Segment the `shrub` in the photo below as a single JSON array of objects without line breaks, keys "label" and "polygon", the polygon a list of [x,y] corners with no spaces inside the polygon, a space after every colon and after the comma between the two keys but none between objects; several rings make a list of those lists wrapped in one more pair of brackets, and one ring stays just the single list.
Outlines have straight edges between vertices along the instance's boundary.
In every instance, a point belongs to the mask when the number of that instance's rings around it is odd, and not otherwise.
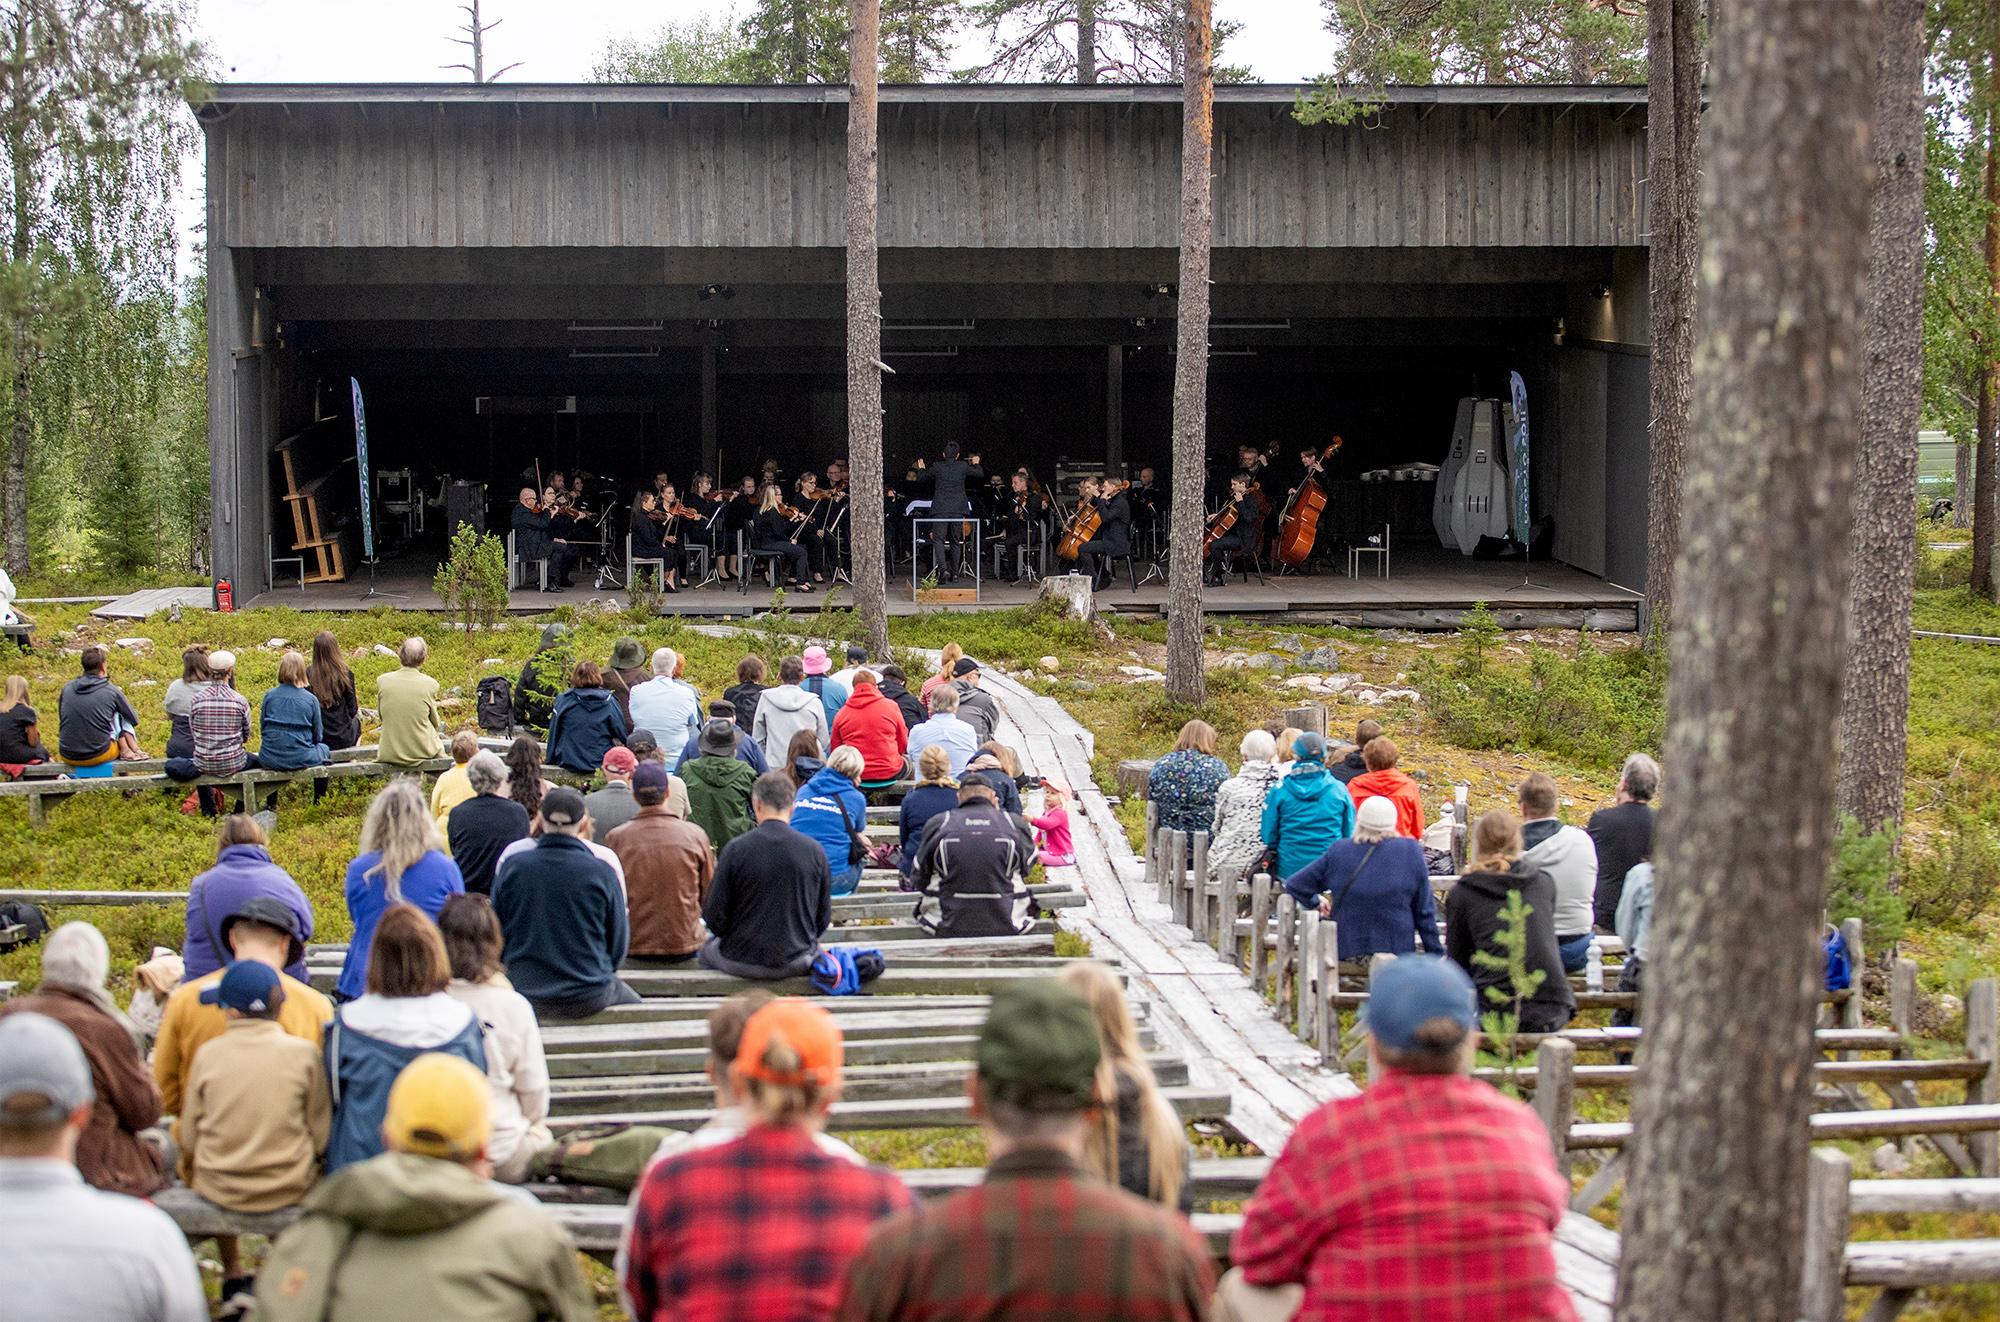
[{"label": "shrub", "polygon": [[1982,915],[1990,906],[1995,887],[2000,885],[2000,839],[1991,827],[1955,807],[1947,810],[1946,825],[1931,838],[1929,851],[1906,860],[1899,892],[1910,922],[1922,925],[1962,926]]},{"label": "shrub", "polygon": [[464,628],[490,628],[504,616],[508,603],[506,554],[504,544],[498,537],[480,534],[468,524],[461,521],[453,535],[448,558],[437,570],[432,587],[443,602],[448,618]]},{"label": "shrub", "polygon": [[1896,837],[1892,830],[1866,831],[1852,816],[1843,816],[1836,830],[1826,901],[1828,920],[1836,926],[1849,917],[1861,918],[1868,949],[1885,951],[1901,937],[1907,919],[1904,903],[1891,887],[1895,863]]}]

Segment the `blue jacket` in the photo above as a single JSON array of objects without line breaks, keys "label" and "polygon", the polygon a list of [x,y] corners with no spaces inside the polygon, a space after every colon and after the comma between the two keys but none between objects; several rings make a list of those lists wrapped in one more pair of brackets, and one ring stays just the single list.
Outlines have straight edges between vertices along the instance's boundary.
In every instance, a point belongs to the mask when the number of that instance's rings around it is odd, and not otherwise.
[{"label": "blue jacket", "polygon": [[[383,877],[365,875],[379,863],[380,853],[369,850],[348,865],[345,880],[346,903],[353,923],[353,931],[336,989],[341,999],[357,999],[365,990],[368,955],[378,921],[389,905]],[[400,883],[401,899],[419,908],[434,920],[449,896],[465,891],[462,876],[454,861],[437,850],[430,850],[403,874]]]},{"label": "blue jacket", "polygon": [[820,697],[822,702],[829,730],[835,717],[846,703],[850,695],[846,686],[826,675],[805,676],[800,687]]},{"label": "blue jacket", "polygon": [[836,881],[835,894],[846,893],[838,887],[839,878],[849,870],[850,832],[862,833],[866,826],[866,800],[851,780],[830,768],[822,767],[800,788],[790,825],[819,845],[827,857],[830,869]]},{"label": "blue jacket", "polygon": [[604,755],[614,746],[623,744],[629,732],[626,721],[609,689],[600,688],[567,689],[556,699],[548,730],[546,761],[575,772],[589,774],[601,766]]},{"label": "blue jacket", "polygon": [[1301,760],[1268,792],[1261,821],[1261,835],[1265,844],[1278,852],[1276,875],[1289,878],[1323,855],[1332,844],[1353,834],[1354,806],[1348,791],[1320,762]]},{"label": "blue jacket", "polygon": [[259,764],[266,769],[290,770],[326,764],[331,759],[324,737],[322,708],[311,689],[288,684],[280,684],[265,693],[262,699],[259,720],[261,739]]},{"label": "blue jacket", "polygon": [[402,1070],[419,1056],[436,1051],[465,1059],[483,1072],[487,1069],[481,1022],[475,1013],[457,1036],[445,1043],[423,1047],[402,1047],[343,1026],[339,1014],[327,1028],[323,1050],[334,1110],[324,1166],[327,1175],[344,1166],[379,1155],[384,1150],[381,1133],[391,1087]]},{"label": "blue jacket", "polygon": [[617,970],[628,954],[629,932],[625,895],[609,865],[597,858],[587,843],[577,837],[550,833],[500,866],[493,885],[492,902],[505,939],[502,959],[513,988],[537,1007],[563,1007],[601,997],[617,979]]},{"label": "blue jacket", "polygon": [[1335,903],[1331,916],[1338,926],[1338,959],[1355,960],[1379,953],[1401,956],[1412,952],[1412,926],[1423,951],[1443,955],[1434,896],[1422,847],[1416,839],[1392,837],[1377,842],[1339,841],[1301,871],[1284,879],[1284,886],[1302,906],[1314,907],[1323,893]]},{"label": "blue jacket", "polygon": [[[224,922],[249,899],[262,897],[278,900],[300,918],[302,941],[310,942],[314,929],[312,906],[299,886],[284,870],[273,863],[266,847],[253,845],[229,845],[220,850],[215,867],[194,877],[187,902],[183,956],[188,981],[205,975],[228,963],[228,948],[220,936]],[[303,958],[283,970],[297,980],[307,981]]]}]

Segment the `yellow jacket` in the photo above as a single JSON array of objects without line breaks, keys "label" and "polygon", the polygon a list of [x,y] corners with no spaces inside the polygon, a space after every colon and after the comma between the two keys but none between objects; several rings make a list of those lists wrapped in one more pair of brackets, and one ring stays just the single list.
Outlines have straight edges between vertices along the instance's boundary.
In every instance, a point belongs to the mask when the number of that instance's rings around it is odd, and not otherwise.
[{"label": "yellow jacket", "polygon": [[[204,1044],[221,1035],[229,1022],[221,1007],[200,1003],[199,992],[220,982],[224,970],[219,969],[180,986],[170,996],[164,1010],[152,1061],[154,1076],[161,1091],[163,1112],[179,1115],[197,1053]],[[325,995],[281,972],[285,998],[276,1021],[285,1032],[311,1043],[316,1050],[321,1044],[324,1026],[333,1018],[333,1005]]]}]

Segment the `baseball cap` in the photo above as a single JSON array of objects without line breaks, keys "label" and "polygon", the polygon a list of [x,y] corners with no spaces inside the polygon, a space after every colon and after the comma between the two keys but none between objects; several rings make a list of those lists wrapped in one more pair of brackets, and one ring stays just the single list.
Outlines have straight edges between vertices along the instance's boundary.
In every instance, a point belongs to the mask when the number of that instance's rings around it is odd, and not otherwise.
[{"label": "baseball cap", "polygon": [[830,662],[825,648],[815,645],[806,648],[802,655],[803,669],[807,675],[819,675],[827,673],[830,667]]},{"label": "baseball cap", "polygon": [[581,823],[587,812],[581,795],[573,789],[559,786],[551,789],[541,800],[540,813],[544,825],[563,826],[573,826]]},{"label": "baseball cap", "polygon": [[657,739],[650,731],[640,729],[632,732],[627,741],[627,747],[634,755],[636,761],[651,760],[659,751]]},{"label": "baseball cap", "polygon": [[670,784],[670,774],[664,764],[650,761],[639,765],[632,771],[632,785],[635,792],[644,791],[666,791]]},{"label": "baseball cap", "polygon": [[221,922],[220,933],[224,954],[229,949],[229,934],[236,922],[245,920],[285,932],[290,938],[287,965],[302,961],[305,953],[301,920],[296,913],[283,902],[271,896],[258,896],[244,900]]},{"label": "baseball cap", "polygon": [[1325,741],[1320,735],[1309,732],[1300,734],[1293,742],[1292,749],[1295,756],[1301,759],[1313,761],[1323,761],[1325,754]]},{"label": "baseball cap", "polygon": [[1050,977],[1003,984],[992,996],[989,1012],[974,1051],[979,1078],[1005,1101],[1036,1111],[1078,1111],[1093,1102],[1101,1048],[1092,1011],[1078,992]]},{"label": "baseball cap", "polygon": [[0,1019],[0,1124],[25,1128],[57,1123],[75,1109],[95,1100],[91,1072],[81,1047],[69,1029],[48,1016],[24,1011]]},{"label": "baseball cap", "polygon": [[620,775],[631,775],[637,763],[635,755],[626,747],[614,746],[604,753],[601,765],[605,771]]},{"label": "baseball cap", "polygon": [[955,663],[953,671],[954,676],[960,676],[981,670],[977,661],[969,657],[962,657]]},{"label": "baseball cap", "polygon": [[1413,955],[1398,958],[1372,975],[1369,999],[1362,1012],[1362,1024],[1380,1045],[1395,1050],[1409,1050],[1417,1047],[1416,1030],[1424,1023],[1442,1017],[1470,1030],[1478,1025],[1474,984],[1460,967],[1439,956]]},{"label": "baseball cap", "polygon": [[283,1000],[278,971],[255,960],[237,960],[228,965],[219,981],[199,994],[200,1002],[246,1013],[264,1013]]},{"label": "baseball cap", "polygon": [[[745,1025],[734,1066],[742,1076],[781,1086],[797,1087],[810,1083],[826,1089],[839,1080],[844,1055],[842,1033],[831,1015],[824,1009],[802,998],[788,997],[776,999],[757,1011]],[[800,1059],[800,1067],[791,1071],[774,1070],[763,1062],[769,1048],[776,1043],[787,1044]]]},{"label": "baseball cap", "polygon": [[733,754],[736,746],[736,726],[733,721],[718,718],[709,720],[703,727],[699,741],[699,748],[702,753],[715,754]]},{"label": "baseball cap", "polygon": [[1397,814],[1394,802],[1385,796],[1377,795],[1364,800],[1357,809],[1356,823],[1357,827],[1379,830],[1393,829],[1397,821]]},{"label": "baseball cap", "polygon": [[859,645],[849,645],[845,652],[846,659],[851,663],[857,664],[867,662],[869,655],[867,649]]},{"label": "baseball cap", "polygon": [[384,1139],[396,1150],[437,1158],[465,1160],[480,1152],[490,1136],[489,1085],[485,1073],[459,1057],[431,1051],[419,1056],[398,1075],[389,1094],[383,1126]]}]

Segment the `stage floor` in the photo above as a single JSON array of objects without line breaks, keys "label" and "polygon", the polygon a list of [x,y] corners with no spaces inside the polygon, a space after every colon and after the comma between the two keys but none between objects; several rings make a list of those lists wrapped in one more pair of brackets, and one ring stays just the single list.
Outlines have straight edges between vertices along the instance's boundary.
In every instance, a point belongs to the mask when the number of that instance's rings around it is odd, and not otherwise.
[{"label": "stage floor", "polygon": [[[1487,602],[1506,627],[1586,627],[1609,631],[1636,628],[1638,594],[1563,564],[1477,561],[1432,547],[1397,550],[1388,577],[1319,573],[1239,581],[1204,592],[1204,608],[1214,614],[1291,615],[1300,622],[1450,629],[1475,602]],[[347,583],[276,587],[247,604],[321,610],[365,610],[381,605],[414,610],[440,610],[441,604],[430,586],[434,566],[410,556],[379,566],[372,596],[366,574]],[[733,584],[680,592],[663,598],[665,613],[698,617],[744,616],[769,608],[772,594],[759,583],[743,594]],[[1023,604],[1034,596],[1033,587],[988,581],[977,603],[918,606],[905,576],[889,582],[891,614],[904,615],[923,609],[970,610]],[[624,601],[621,588],[594,589],[581,573],[567,592],[516,591],[509,598],[512,611],[536,613],[560,603],[580,604],[591,599]],[[1122,580],[1098,598],[1099,609],[1123,613],[1160,614],[1168,604],[1164,583],[1154,582],[1134,592]],[[813,610],[824,598],[824,589],[809,595],[786,594],[793,610]]]}]

